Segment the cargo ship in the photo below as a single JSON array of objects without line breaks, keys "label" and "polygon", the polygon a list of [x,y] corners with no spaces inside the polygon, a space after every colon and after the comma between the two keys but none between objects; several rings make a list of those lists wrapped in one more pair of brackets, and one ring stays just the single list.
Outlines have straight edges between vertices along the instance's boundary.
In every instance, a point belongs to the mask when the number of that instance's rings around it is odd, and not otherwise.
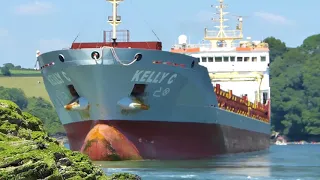
[{"label": "cargo ship", "polygon": [[[121,23],[121,17],[117,13],[117,9],[121,0],[107,0],[113,5],[113,15],[108,17],[108,21],[113,27],[112,31],[104,31],[104,38],[102,42],[73,42],[70,48],[42,53],[37,52],[37,60],[47,92],[65,129],[71,150],[78,151],[88,155],[92,160],[132,160],[151,159],[162,160],[211,158],[218,155],[265,150],[269,148],[270,126],[270,94],[268,70],[269,58],[267,44],[262,42],[241,41],[239,45],[235,45],[235,40],[242,39],[242,21],[240,17],[237,30],[225,30],[223,24],[225,14],[223,1],[217,6],[220,22],[219,31],[213,31],[205,30],[205,38],[210,44],[187,45],[186,35],[180,36],[178,44],[169,51],[162,50],[162,43],[145,41],[139,42],[130,42],[128,30],[118,30],[117,26]],[[121,32],[124,40],[117,38]]]}]

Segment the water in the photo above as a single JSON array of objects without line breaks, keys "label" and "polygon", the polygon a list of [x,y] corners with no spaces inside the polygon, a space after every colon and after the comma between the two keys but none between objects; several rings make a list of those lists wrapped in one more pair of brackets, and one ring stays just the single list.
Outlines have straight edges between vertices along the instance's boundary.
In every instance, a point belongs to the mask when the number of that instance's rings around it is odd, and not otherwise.
[{"label": "water", "polygon": [[301,145],[271,146],[269,151],[256,153],[232,155],[207,160],[179,161],[131,161],[109,162],[95,162],[95,164],[100,165],[107,174],[118,172],[128,172],[140,175],[143,180],[178,180],[182,179],[199,180],[210,180],[214,179],[223,180],[240,180],[244,179],[265,180],[320,180],[320,145]]}]

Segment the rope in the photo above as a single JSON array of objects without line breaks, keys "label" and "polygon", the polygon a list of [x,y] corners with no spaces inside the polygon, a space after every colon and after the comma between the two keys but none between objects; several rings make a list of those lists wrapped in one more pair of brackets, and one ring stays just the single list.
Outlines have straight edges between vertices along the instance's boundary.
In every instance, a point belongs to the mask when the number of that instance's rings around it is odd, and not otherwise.
[{"label": "rope", "polygon": [[[102,48],[101,46],[102,50],[102,57],[100,58],[103,58],[103,49],[105,48],[109,48],[115,60],[120,64],[125,66],[129,66],[136,62],[137,60],[137,58],[133,58],[135,59],[133,60],[129,63],[125,63],[121,61],[117,55],[114,47],[103,46]],[[96,57],[95,60],[97,61]]]}]

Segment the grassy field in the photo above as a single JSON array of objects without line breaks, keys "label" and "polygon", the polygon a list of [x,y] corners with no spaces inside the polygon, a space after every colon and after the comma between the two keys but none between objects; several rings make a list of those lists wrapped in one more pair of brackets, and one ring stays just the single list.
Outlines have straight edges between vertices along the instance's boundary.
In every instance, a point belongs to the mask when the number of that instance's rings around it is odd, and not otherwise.
[{"label": "grassy field", "polygon": [[[12,76],[17,77],[34,77],[41,76],[41,75],[40,71],[29,69],[31,70],[25,70],[15,69],[11,69],[10,71],[12,75]],[[4,76],[0,74],[0,77],[2,77]]]},{"label": "grassy field", "polygon": [[[21,74],[24,74],[22,73],[18,76],[6,77],[0,77],[0,86],[6,87],[9,88],[21,88],[25,93],[27,97],[34,97],[32,96],[38,97],[42,97],[47,100],[51,102],[47,93],[44,86],[43,82],[43,78],[40,76],[36,77],[32,77],[32,75],[28,74],[24,78]],[[40,83],[37,82],[40,81]]]}]

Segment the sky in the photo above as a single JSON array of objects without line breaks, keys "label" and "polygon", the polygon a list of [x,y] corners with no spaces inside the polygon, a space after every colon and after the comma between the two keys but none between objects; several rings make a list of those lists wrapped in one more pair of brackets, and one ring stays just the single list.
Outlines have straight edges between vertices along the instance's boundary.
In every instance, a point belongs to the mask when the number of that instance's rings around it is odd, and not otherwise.
[{"label": "sky", "polygon": [[[95,42],[102,41],[102,31],[113,29],[107,22],[107,17],[112,15],[112,5],[104,0],[13,0],[0,2],[0,66],[5,63],[10,62],[24,67],[33,68],[36,59],[35,55],[36,49],[45,52],[70,47],[74,39],[79,34],[77,42]],[[171,46],[177,42],[179,35],[184,34],[188,36],[188,41],[195,44],[200,42],[204,35],[204,28],[214,29],[215,24],[211,20],[216,10],[210,6],[219,4],[217,0],[200,0],[196,1],[174,0],[163,0],[159,1],[147,0],[126,0],[119,5],[118,13],[122,18],[122,24],[117,28],[130,30],[130,41],[157,41],[154,31],[163,44],[163,50],[169,50]],[[261,0],[257,1],[251,0],[224,0],[229,7],[225,10],[231,14],[244,16],[244,36],[249,37],[253,40],[261,40],[269,36],[273,36],[285,42],[287,46],[294,47],[301,45],[304,39],[311,35],[320,33],[320,23],[318,23],[320,0]],[[236,16],[229,16],[230,21],[227,22],[232,30],[235,26]]]}]

